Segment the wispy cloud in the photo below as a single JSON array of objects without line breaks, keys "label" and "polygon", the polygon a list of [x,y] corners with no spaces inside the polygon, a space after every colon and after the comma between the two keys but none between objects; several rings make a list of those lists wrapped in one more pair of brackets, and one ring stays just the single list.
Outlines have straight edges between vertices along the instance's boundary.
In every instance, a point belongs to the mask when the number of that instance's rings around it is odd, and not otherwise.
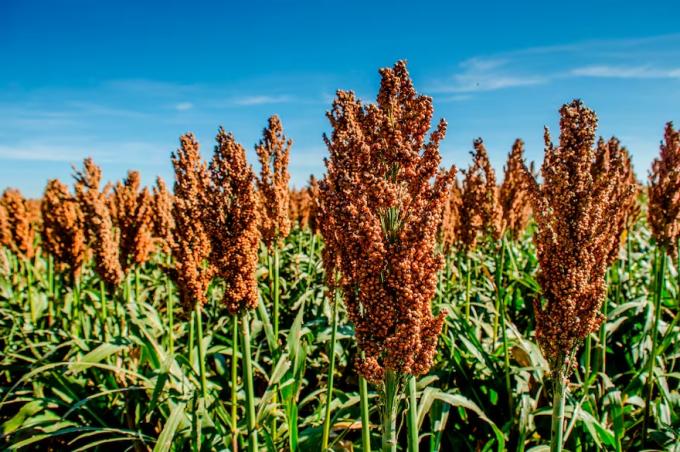
[{"label": "wispy cloud", "polygon": [[194,107],[193,103],[189,102],[180,102],[176,104],[175,104],[174,108],[179,111],[186,111],[191,109]]},{"label": "wispy cloud", "polygon": [[655,67],[650,65],[640,66],[630,66],[592,65],[573,69],[568,73],[573,76],[580,77],[614,78],[631,79],[648,79],[659,78],[680,79],[680,68],[667,68]]},{"label": "wispy cloud", "polygon": [[291,102],[294,98],[288,95],[255,95],[251,96],[240,97],[233,99],[233,104],[241,106],[255,106],[260,105],[275,104],[286,103]]},{"label": "wispy cloud", "polygon": [[482,55],[462,61],[458,66],[459,70],[447,78],[440,78],[431,82],[429,91],[436,93],[459,93],[466,94],[546,84],[554,81],[580,77],[632,79],[680,79],[680,67],[667,65],[667,61],[676,61],[680,56],[680,35],[675,34],[648,38],[612,40],[586,41],[561,45],[525,48],[492,55]]},{"label": "wispy cloud", "polygon": [[7,160],[30,161],[68,162],[72,162],[82,158],[82,153],[76,151],[72,148],[68,148],[59,146],[28,144],[20,144],[16,146],[8,146],[0,145],[0,159]]},{"label": "wispy cloud", "polygon": [[548,79],[542,75],[515,73],[512,69],[512,60],[503,58],[489,58],[478,57],[460,62],[461,71],[453,75],[450,79],[436,82],[432,84],[430,91],[442,93],[468,93],[497,90],[514,87],[529,86],[545,83]]}]

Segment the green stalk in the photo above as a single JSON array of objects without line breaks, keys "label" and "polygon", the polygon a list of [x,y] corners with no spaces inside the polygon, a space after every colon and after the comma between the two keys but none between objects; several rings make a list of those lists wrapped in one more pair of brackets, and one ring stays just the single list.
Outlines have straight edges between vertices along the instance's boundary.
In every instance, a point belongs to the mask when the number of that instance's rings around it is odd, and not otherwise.
[{"label": "green stalk", "polygon": [[105,283],[104,281],[100,279],[99,283],[100,297],[100,301],[102,306],[101,310],[102,318],[102,335],[106,341],[107,339],[107,301]]},{"label": "green stalk", "polygon": [[502,296],[502,275],[504,262],[505,244],[505,239],[501,238],[501,247],[500,252],[497,256],[496,260],[495,279],[496,292],[495,309],[495,314],[493,326],[493,335],[492,346],[495,347],[498,330],[501,305],[503,303]]},{"label": "green stalk", "polygon": [[564,417],[566,393],[566,379],[563,367],[565,366],[563,364],[553,377],[553,407],[551,433],[551,444],[550,448],[551,452],[561,452],[563,449],[563,435]]},{"label": "green stalk", "polygon": [[71,311],[71,318],[74,320],[71,324],[71,330],[73,334],[77,334],[79,323],[80,318],[78,313],[80,301],[80,276],[75,276],[74,278],[73,295]]},{"label": "green stalk", "polygon": [[[604,299],[602,306],[602,312],[604,320],[600,328],[599,335],[599,346],[598,350],[599,354],[599,358],[597,361],[598,366],[595,372],[601,372],[606,373],[606,356],[607,344],[606,321],[608,314],[609,294],[607,294]],[[611,283],[610,272],[607,272],[607,287],[609,287]]]},{"label": "green stalk", "polygon": [[327,385],[325,407],[325,415],[323,427],[322,444],[322,450],[324,451],[328,449],[330,433],[331,415],[331,407],[333,392],[333,383],[335,364],[335,347],[337,331],[337,294],[333,293],[332,313],[332,317],[331,321],[332,325],[331,338],[328,351],[329,361],[329,365],[327,379]]},{"label": "green stalk", "polygon": [[662,304],[662,297],[664,285],[664,280],[666,264],[666,251],[664,246],[657,247],[657,264],[655,270],[655,286],[653,304],[655,313],[653,327],[650,333],[652,336],[652,345],[650,357],[648,359],[648,373],[646,381],[646,389],[644,409],[642,443],[644,447],[646,444],[649,425],[650,405],[651,405],[654,385],[654,375],[655,363],[657,355],[657,347],[658,327],[660,320]]},{"label": "green stalk", "polygon": [[168,319],[168,350],[170,356],[174,356],[174,307],[173,292],[172,283],[167,275],[165,275],[165,282],[167,299],[166,302],[166,312]]},{"label": "green stalk", "polygon": [[419,437],[417,423],[417,409],[416,386],[416,377],[411,375],[408,379],[408,394],[409,402],[407,422],[408,438],[408,452],[418,452],[419,448]]},{"label": "green stalk", "polygon": [[238,358],[238,352],[239,348],[238,343],[238,318],[235,313],[232,317],[232,350],[231,373],[231,421],[232,443],[232,451],[236,452],[238,449],[238,411],[237,398]]},{"label": "green stalk", "polygon": [[367,382],[363,376],[359,376],[360,400],[361,416],[362,432],[361,430],[362,444],[362,452],[371,452],[370,437],[369,408]]},{"label": "green stalk", "polygon": [[243,358],[244,362],[243,369],[243,377],[246,388],[246,393],[247,411],[246,410],[248,430],[247,432],[248,442],[248,452],[258,452],[258,443],[256,423],[253,377],[251,357],[251,349],[249,323],[249,316],[246,312],[241,319],[241,323],[243,340]]},{"label": "green stalk", "polygon": [[135,302],[139,304],[140,298],[140,269],[138,264],[136,267],[135,265],[135,275],[134,273],[135,279],[134,281],[135,285]]},{"label": "green stalk", "polygon": [[591,374],[591,366],[592,344],[592,336],[593,335],[589,334],[586,339],[585,345],[584,358],[584,372],[583,395],[588,398],[589,382]]},{"label": "green stalk", "polygon": [[508,345],[506,322],[506,307],[503,301],[501,308],[501,317],[502,339],[504,354],[504,364],[505,382],[508,399],[509,412],[511,417],[514,418],[514,399],[512,389],[511,378],[510,355],[510,351]]},{"label": "green stalk", "polygon": [[466,251],[466,280],[465,303],[465,317],[466,321],[469,321],[470,315],[470,303],[471,281],[471,260],[469,255]]},{"label": "green stalk", "polygon": [[[280,284],[279,275],[280,271],[279,250],[279,244],[277,239],[274,246],[273,280],[273,314],[275,346],[275,358],[278,359],[279,355],[279,322],[280,300]],[[278,439],[277,421],[275,416],[272,416],[271,423],[272,442],[276,443]],[[272,399],[272,404],[277,407],[278,401],[278,386],[277,389],[274,393]]]},{"label": "green stalk", "polygon": [[205,403],[207,396],[207,383],[206,376],[205,359],[203,347],[202,315],[201,310],[201,305],[198,303],[195,304],[195,312],[196,328],[198,352],[199,365],[200,381],[201,395]]},{"label": "green stalk", "polygon": [[54,305],[56,298],[54,292],[54,260],[52,255],[48,255],[47,263],[48,281],[48,295],[47,299],[48,303],[48,325],[52,326],[54,318]]},{"label": "green stalk", "polygon": [[382,452],[397,452],[397,446],[396,428],[399,400],[399,377],[394,371],[386,370],[383,384],[384,386],[384,394],[382,418]]},{"label": "green stalk", "polygon": [[279,249],[278,244],[275,244],[274,249],[273,277],[273,307],[274,335],[276,339],[278,349],[279,321],[279,309],[280,297],[279,290],[280,290],[279,283]]},{"label": "green stalk", "polygon": [[30,266],[30,261],[26,260],[24,268],[25,268],[27,280],[27,294],[28,302],[30,309],[30,315],[32,324],[35,329],[37,320],[37,311],[34,303],[32,289],[33,281],[33,277],[32,272]]},{"label": "green stalk", "polygon": [[195,322],[194,318],[196,313],[193,311],[191,313],[189,325],[189,342],[188,346],[189,352],[189,362],[193,370],[194,368],[194,328]]}]

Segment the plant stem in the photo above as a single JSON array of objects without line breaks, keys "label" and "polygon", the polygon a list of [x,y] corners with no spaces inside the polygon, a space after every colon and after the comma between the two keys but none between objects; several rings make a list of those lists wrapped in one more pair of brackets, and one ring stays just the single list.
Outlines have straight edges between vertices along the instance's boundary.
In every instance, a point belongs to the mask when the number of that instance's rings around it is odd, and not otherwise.
[{"label": "plant stem", "polygon": [[253,376],[252,370],[249,319],[249,314],[245,313],[241,318],[241,322],[243,341],[243,358],[244,362],[243,369],[243,378],[246,386],[247,418],[247,426],[248,448],[249,452],[258,452],[258,443],[256,421]]},{"label": "plant stem", "polygon": [[134,274],[135,278],[134,282],[135,286],[135,302],[139,304],[140,298],[140,269],[138,264],[136,267],[135,265],[135,272]]},{"label": "plant stem", "polygon": [[550,448],[551,452],[561,452],[563,448],[563,434],[564,414],[566,394],[566,377],[562,368],[557,371],[553,377],[553,408],[551,434],[551,444]]},{"label": "plant stem", "polygon": [[418,444],[419,440],[417,421],[417,409],[416,386],[416,377],[411,375],[408,379],[408,390],[409,404],[407,421],[408,439],[408,448],[409,452],[418,452],[419,448]]},{"label": "plant stem", "polygon": [[280,301],[279,286],[279,251],[278,244],[274,246],[273,279],[273,309],[274,335],[276,339],[278,348],[279,320],[279,305]]},{"label": "plant stem", "polygon": [[512,389],[510,358],[510,351],[508,345],[506,322],[506,306],[504,302],[501,305],[501,317],[502,339],[504,354],[504,363],[505,383],[508,400],[509,411],[511,418],[514,418],[514,401]]},{"label": "plant stem", "polygon": [[48,326],[52,326],[54,318],[54,304],[56,300],[54,289],[54,259],[52,255],[48,255],[47,264],[47,270],[48,274],[47,278],[48,282],[48,295],[47,299],[48,303]]},{"label": "plant stem", "polygon": [[195,319],[194,320],[195,315],[195,311],[192,311],[190,320],[189,325],[189,342],[188,346],[189,352],[189,362],[192,369],[194,369],[194,343],[195,343],[194,339]]},{"label": "plant stem", "polygon": [[206,376],[205,359],[203,347],[203,337],[201,305],[197,302],[195,306],[196,332],[197,336],[197,341],[199,365],[201,395],[204,401],[207,399],[207,383]]},{"label": "plant stem", "polygon": [[360,401],[362,430],[361,434],[362,440],[362,452],[371,452],[370,437],[369,407],[368,400],[368,396],[367,381],[363,376],[359,376]]},{"label": "plant stem", "polygon": [[503,280],[503,272],[505,248],[505,240],[504,236],[501,240],[501,245],[499,254],[497,255],[495,273],[496,300],[495,301],[495,314],[493,326],[493,335],[492,346],[495,348],[499,323],[500,312],[504,308],[501,306],[503,303],[503,290],[502,286]]},{"label": "plant stem", "polygon": [[471,260],[469,254],[466,253],[466,280],[465,303],[465,317],[466,321],[469,321],[470,315],[470,303],[471,281]]},{"label": "plant stem", "polygon": [[238,425],[237,398],[238,358],[238,353],[239,349],[238,340],[238,318],[235,313],[232,317],[232,350],[231,373],[231,420],[232,442],[232,451],[235,452],[238,450]]},{"label": "plant stem", "polygon": [[168,347],[169,355],[174,357],[174,309],[173,290],[172,283],[167,275],[165,275],[165,282],[167,299],[166,302],[166,312],[168,319]]},{"label": "plant stem", "polygon": [[331,325],[332,323],[331,338],[328,351],[329,365],[327,379],[325,414],[322,439],[322,450],[324,451],[328,449],[330,433],[331,415],[331,407],[333,392],[333,383],[335,364],[335,347],[337,331],[337,294],[333,293],[332,314]]},{"label": "plant stem", "polygon": [[642,445],[646,446],[649,423],[650,407],[652,399],[654,384],[654,375],[655,363],[657,355],[657,344],[658,328],[660,320],[662,304],[662,298],[664,286],[664,279],[666,263],[666,249],[662,246],[657,247],[657,263],[655,270],[655,286],[653,302],[654,314],[654,321],[651,333],[652,339],[652,346],[648,362],[648,373],[646,381],[646,389],[644,410],[643,423]]},{"label": "plant stem", "polygon": [[108,335],[107,330],[107,302],[105,282],[101,278],[99,282],[100,298],[101,305],[102,323],[102,335],[106,340]]},{"label": "plant stem", "polygon": [[382,434],[382,452],[397,452],[396,426],[399,401],[399,376],[394,372],[389,370],[385,372],[384,383],[384,396],[382,418],[383,429]]},{"label": "plant stem", "polygon": [[591,366],[592,344],[592,336],[593,335],[589,334],[586,339],[585,345],[584,358],[584,372],[583,395],[587,398],[588,396],[589,386],[589,382],[591,374]]},{"label": "plant stem", "polygon": [[27,259],[25,262],[25,268],[27,280],[27,294],[28,302],[30,309],[30,315],[33,328],[36,328],[37,318],[37,311],[34,302],[32,290],[33,278],[30,263]]}]

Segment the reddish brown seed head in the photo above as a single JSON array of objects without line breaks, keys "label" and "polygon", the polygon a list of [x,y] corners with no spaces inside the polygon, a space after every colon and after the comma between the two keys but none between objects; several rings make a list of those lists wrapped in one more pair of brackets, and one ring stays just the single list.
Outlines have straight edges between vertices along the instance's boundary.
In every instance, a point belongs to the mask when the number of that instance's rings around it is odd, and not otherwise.
[{"label": "reddish brown seed head", "polygon": [[44,249],[54,257],[56,268],[62,271],[67,269],[74,278],[79,274],[87,254],[83,213],[77,200],[69,191],[67,186],[57,179],[53,179],[48,182],[43,195],[41,207],[43,220],[42,236]]},{"label": "reddish brown seed head", "polygon": [[268,127],[263,130],[263,137],[255,148],[261,167],[260,177],[257,181],[257,185],[261,212],[260,228],[263,241],[268,247],[287,236],[290,230],[289,207],[289,180],[288,165],[292,141],[285,137],[280,119],[275,115],[269,118]]},{"label": "reddish brown seed head", "polygon": [[109,285],[116,286],[122,281],[124,275],[119,258],[119,234],[115,229],[112,215],[109,206],[108,185],[103,192],[99,190],[101,179],[101,170],[90,157],[84,160],[83,170],[74,172],[76,198],[84,217],[87,241],[94,252],[96,269],[101,278]]},{"label": "reddish brown seed head", "polygon": [[119,257],[122,269],[125,274],[134,266],[143,264],[148,258],[153,249],[152,230],[153,226],[152,197],[147,187],[141,188],[141,178],[138,171],[129,171],[127,177],[122,181],[115,184],[113,191],[112,204],[116,213],[115,220],[115,225],[118,229],[120,250]]},{"label": "reddish brown seed head", "polygon": [[32,259],[35,254],[34,240],[36,223],[34,218],[32,218],[31,211],[28,203],[19,190],[11,188],[7,188],[3,193],[0,203],[3,207],[6,214],[6,230],[2,234],[7,236],[3,240],[10,239],[8,245],[13,252],[27,259]]},{"label": "reddish brown seed head", "polygon": [[215,270],[210,262],[211,242],[203,220],[206,208],[209,204],[208,187],[210,182],[208,170],[200,154],[199,145],[192,134],[188,133],[180,138],[181,147],[171,156],[175,174],[173,216],[175,224],[175,238],[172,249],[175,260],[176,276],[182,302],[186,310],[190,311],[197,303],[203,305],[206,301],[206,292]]},{"label": "reddish brown seed head", "polygon": [[531,214],[531,205],[529,201],[529,193],[525,181],[523,170],[524,165],[523,160],[524,143],[521,139],[517,139],[513,145],[504,168],[504,179],[499,191],[499,202],[501,207],[503,219],[502,223],[504,227],[514,239],[517,239],[522,231],[526,228]]},{"label": "reddish brown seed head", "polygon": [[174,219],[172,215],[173,195],[170,193],[164,180],[159,176],[153,189],[152,197],[153,199],[153,235],[155,240],[160,246],[164,253],[168,253],[172,248],[174,240],[174,230],[175,228]]},{"label": "reddish brown seed head", "polygon": [[648,222],[653,235],[658,245],[662,246],[673,256],[677,256],[677,244],[680,237],[680,131],[674,130],[673,125],[670,121],[666,125],[664,139],[660,146],[660,156],[654,160],[649,176],[648,202]]},{"label": "reddish brown seed head", "polygon": [[611,248],[617,233],[613,219],[620,207],[617,195],[626,168],[620,154],[613,155],[604,147],[595,147],[596,115],[577,99],[561,108],[560,142],[558,147],[553,146],[546,128],[545,138],[546,146],[542,172],[543,180],[540,184],[525,166],[525,176],[538,229],[534,236],[540,268],[538,279],[542,288],[544,303],[537,300],[534,304],[536,319],[536,337],[553,370],[558,371],[564,370],[581,341],[600,326],[602,319],[600,308],[606,293],[605,276]]},{"label": "reddish brown seed head", "polygon": [[210,259],[217,275],[225,281],[226,285],[223,301],[232,314],[256,308],[258,300],[256,275],[259,238],[258,221],[259,217],[257,195],[255,188],[255,176],[251,167],[247,162],[245,149],[235,141],[234,136],[220,128],[217,137],[217,144],[209,167],[210,183],[208,190],[209,207],[205,221],[212,243]]},{"label": "reddish brown seed head", "polygon": [[398,62],[394,67],[380,70],[382,81],[376,104],[364,105],[350,92],[339,91],[328,116],[332,129],[331,137],[324,137],[330,154],[326,163],[327,173],[320,185],[320,228],[325,241],[324,256],[328,284],[342,293],[359,345],[365,356],[357,362],[359,372],[373,382],[381,381],[386,369],[402,374],[419,375],[426,373],[432,364],[438,336],[442,326],[443,314],[433,318],[430,303],[435,293],[436,273],[442,264],[441,257],[435,254],[435,245],[443,208],[455,170],[440,170],[439,142],[445,135],[446,123],[442,120],[427,139],[433,112],[431,98],[416,94],[404,62]]},{"label": "reddish brown seed head", "polygon": [[475,248],[479,238],[488,235],[495,239],[500,238],[501,230],[502,213],[498,198],[498,190],[496,184],[495,172],[490,163],[486,149],[481,138],[474,140],[473,163],[464,173],[460,211],[460,219],[457,223],[456,235],[465,250],[470,250]]}]

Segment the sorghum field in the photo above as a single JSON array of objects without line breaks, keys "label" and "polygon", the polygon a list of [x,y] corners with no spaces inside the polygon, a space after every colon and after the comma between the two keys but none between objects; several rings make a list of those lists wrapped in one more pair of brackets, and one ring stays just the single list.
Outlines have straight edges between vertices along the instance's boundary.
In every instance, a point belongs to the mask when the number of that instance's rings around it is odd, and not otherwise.
[{"label": "sorghum field", "polygon": [[0,213],[0,445],[11,450],[249,450],[517,451],[678,450],[680,439],[680,351],[678,245],[680,237],[680,133],[670,125],[659,124],[660,154],[643,182],[636,180],[627,151],[617,139],[597,140],[597,116],[578,100],[561,107],[559,136],[546,135],[544,162],[525,163],[522,140],[512,143],[503,175],[495,176],[482,139],[475,140],[468,169],[442,168],[438,144],[445,139],[446,122],[435,123],[431,99],[416,93],[403,61],[380,71],[381,85],[375,104],[361,103],[352,93],[339,91],[328,115],[326,174],[301,189],[290,189],[287,166],[292,147],[277,116],[271,117],[256,148],[260,163],[253,170],[235,136],[219,128],[213,151],[187,133],[171,158],[176,177],[173,184],[159,179],[153,188],[142,188],[138,172],[107,186],[97,164],[88,158],[68,182],[48,181],[42,200],[28,200],[12,188],[3,192]]}]

